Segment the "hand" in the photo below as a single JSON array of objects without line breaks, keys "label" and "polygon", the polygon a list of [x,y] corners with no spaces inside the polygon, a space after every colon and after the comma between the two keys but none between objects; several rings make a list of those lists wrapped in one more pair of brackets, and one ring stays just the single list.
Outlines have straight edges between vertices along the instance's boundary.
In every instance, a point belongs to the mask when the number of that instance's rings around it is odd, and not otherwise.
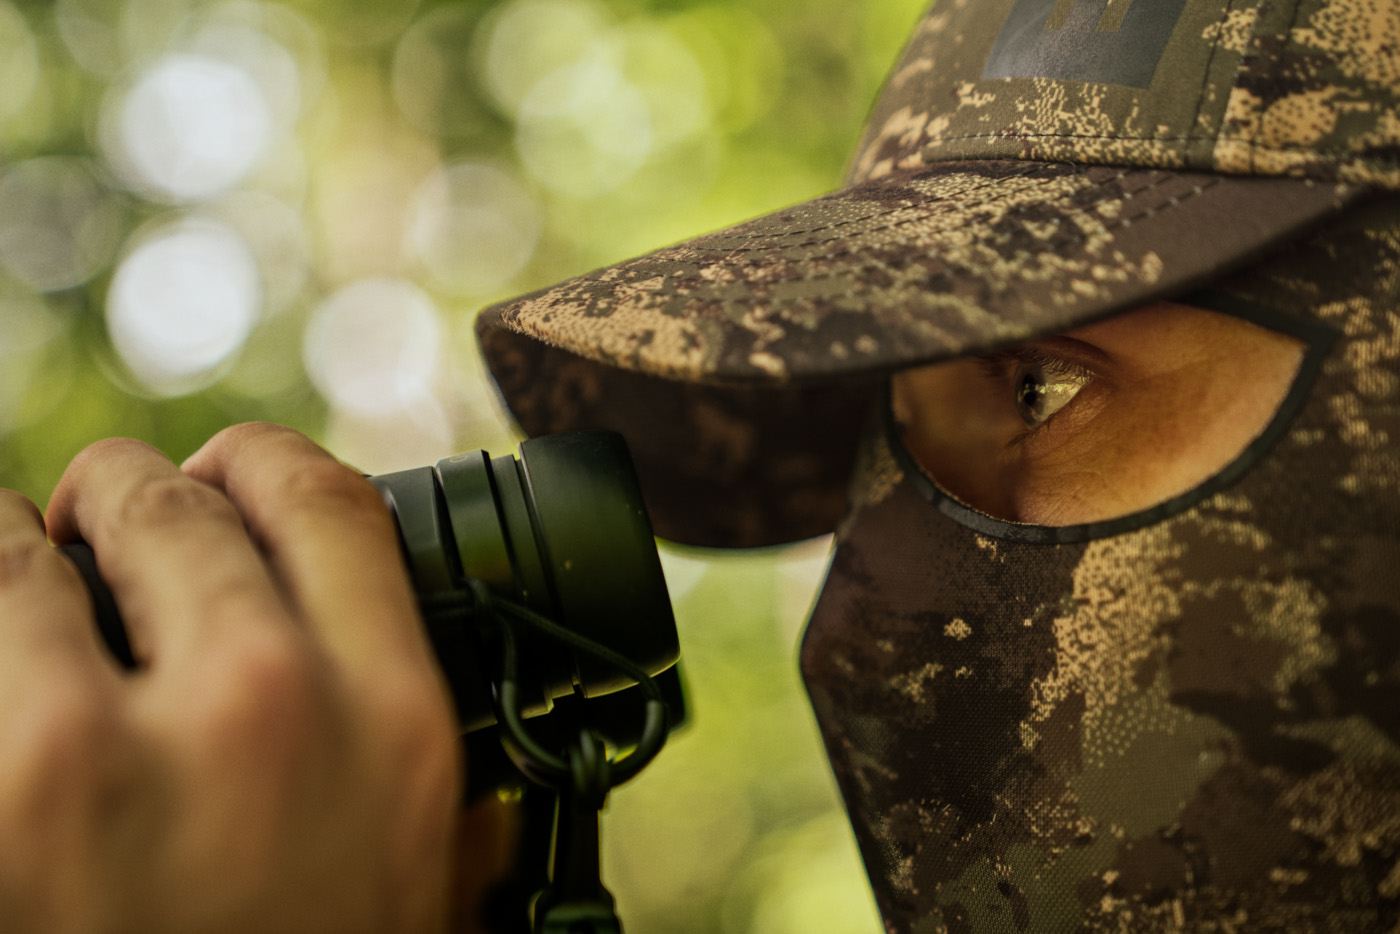
[{"label": "hand", "polygon": [[463,776],[454,718],[445,686],[424,636],[389,516],[372,485],[293,431],[266,425],[243,425],[220,433],[180,469],[147,445],[127,440],[102,441],[75,458],[52,497],[46,527],[54,542],[88,541],[123,613],[141,671],[123,674],[101,648],[84,589],[72,566],[47,543],[40,513],[19,495],[0,490],[0,918],[6,931],[413,931],[442,929],[450,918]]}]

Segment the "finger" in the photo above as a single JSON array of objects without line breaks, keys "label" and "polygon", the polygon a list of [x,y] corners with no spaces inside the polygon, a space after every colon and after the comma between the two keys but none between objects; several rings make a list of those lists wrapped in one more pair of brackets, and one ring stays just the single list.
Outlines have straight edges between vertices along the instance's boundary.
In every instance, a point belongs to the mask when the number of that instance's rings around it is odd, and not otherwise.
[{"label": "finger", "polygon": [[401,555],[393,522],[378,492],[362,477],[297,432],[278,426],[258,423],[235,426],[214,437],[183,465],[187,474],[224,491],[235,504],[309,624],[344,665],[376,667],[404,660],[420,667],[431,658]]},{"label": "finger", "polygon": [[249,537],[236,510],[220,492],[185,475],[161,453],[141,442],[114,438],[89,447],[71,463],[54,492],[48,511],[50,533],[59,543],[83,538],[93,547],[100,572],[113,592],[139,657],[155,662],[162,654],[208,653],[213,642],[270,628],[284,630],[291,626],[291,616],[270,572]]},{"label": "finger", "polygon": [[0,489],[0,682],[10,684],[31,679],[45,680],[55,676],[54,663],[70,668],[66,676],[94,679],[117,676],[113,662],[105,656],[93,622],[89,599],[75,567],[48,543],[42,519],[36,507],[22,495]]}]

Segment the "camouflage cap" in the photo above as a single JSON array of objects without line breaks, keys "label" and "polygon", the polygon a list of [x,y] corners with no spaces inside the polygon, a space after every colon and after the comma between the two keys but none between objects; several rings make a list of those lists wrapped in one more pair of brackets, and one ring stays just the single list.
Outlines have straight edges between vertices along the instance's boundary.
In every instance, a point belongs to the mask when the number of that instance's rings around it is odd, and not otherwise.
[{"label": "camouflage cap", "polygon": [[836,522],[862,406],[887,372],[1070,327],[1198,286],[1252,260],[1375,190],[1400,190],[1400,6],[1385,0],[942,0],[923,18],[872,113],[846,188],[830,196],[562,283],[482,312],[477,335],[508,406],[530,434],[589,425],[620,429],[632,443],[660,533],[683,541],[731,545],[763,544],[826,531]]}]

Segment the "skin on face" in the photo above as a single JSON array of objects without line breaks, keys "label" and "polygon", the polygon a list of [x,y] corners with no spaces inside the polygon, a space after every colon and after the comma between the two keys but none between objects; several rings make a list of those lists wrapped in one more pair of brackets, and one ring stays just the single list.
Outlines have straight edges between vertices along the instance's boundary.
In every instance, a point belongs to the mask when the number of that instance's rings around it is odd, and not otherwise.
[{"label": "skin on face", "polygon": [[1269,424],[1292,383],[1304,355],[1305,344],[1291,337],[1225,314],[1164,301],[1104,321],[1000,351],[897,373],[892,380],[892,408],[907,449],[940,487],[963,502],[999,519],[1055,527],[1110,519],[1148,508],[1198,485],[1235,459]]}]

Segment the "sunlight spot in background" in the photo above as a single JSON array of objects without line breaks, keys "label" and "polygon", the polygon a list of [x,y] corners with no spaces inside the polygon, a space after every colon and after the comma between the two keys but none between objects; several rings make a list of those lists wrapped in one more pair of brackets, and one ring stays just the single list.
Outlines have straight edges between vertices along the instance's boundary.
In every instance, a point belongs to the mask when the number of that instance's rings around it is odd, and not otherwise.
[{"label": "sunlight spot in background", "polygon": [[324,159],[311,178],[312,234],[321,282],[331,287],[342,283],[369,278],[401,275],[410,259],[405,241],[414,195],[423,180],[442,164],[439,150],[430,140],[397,124],[385,123],[374,134],[356,138],[340,148],[333,159]]},{"label": "sunlight spot in background", "polygon": [[103,138],[109,160],[136,187],[149,195],[176,202],[200,201],[238,184],[256,165],[271,141],[275,120],[259,83],[243,69],[211,57],[180,53],[162,59],[143,72],[126,92],[110,101]]},{"label": "sunlight spot in background", "polygon": [[608,25],[609,15],[600,4],[586,0],[514,0],[495,11],[484,26],[479,54],[485,86],[498,107],[507,115],[516,115],[525,99],[543,78],[561,68],[565,68],[582,58]]},{"label": "sunlight spot in background", "polygon": [[137,239],[136,245],[121,263],[113,279],[107,301],[107,326],[115,349],[134,377],[146,388],[159,395],[184,395],[216,380],[220,370],[242,347],[260,315],[261,293],[256,260],[244,239],[228,226],[204,217],[175,222]]},{"label": "sunlight spot in background", "polygon": [[193,5],[192,0],[144,0],[138,3],[121,3],[110,0],[56,0],[52,8],[59,36],[73,59],[89,73],[106,78],[116,77],[132,65],[149,59],[160,53],[186,24]]},{"label": "sunlight spot in background", "polygon": [[[327,52],[323,34],[317,25],[301,14],[285,6],[249,0],[228,0],[209,9],[194,40],[196,49],[235,63],[243,59],[244,53],[221,57],[217,45],[202,41],[211,34],[217,36],[227,29],[251,33],[258,38],[251,38],[241,47],[252,54],[246,66],[270,96],[269,102],[274,111],[283,112],[283,103],[277,100],[285,85],[276,77],[279,72],[294,80],[297,91],[295,99],[301,117],[314,110],[328,81]],[[295,72],[286,71],[289,59]]]},{"label": "sunlight spot in background", "polygon": [[87,72],[104,77],[116,74],[122,66],[122,52],[118,38],[118,22],[121,9],[116,3],[106,3],[105,7],[94,0],[54,0],[53,13],[59,37],[74,60]]},{"label": "sunlight spot in background", "polygon": [[81,285],[106,266],[115,253],[126,219],[115,197],[99,182],[88,160],[75,157],[51,156],[21,162],[0,174],[0,266],[22,282],[40,291],[56,291]]},{"label": "sunlight spot in background", "polygon": [[0,121],[5,121],[21,112],[30,102],[38,85],[39,73],[39,61],[36,45],[25,19],[12,4],[0,0]]},{"label": "sunlight spot in background", "polygon": [[606,57],[631,85],[637,88],[646,101],[653,133],[653,144],[656,149],[665,149],[690,139],[709,126],[711,119],[705,75],[690,49],[665,26],[652,22],[632,22],[616,27],[599,44],[595,53]]},{"label": "sunlight spot in background", "polygon": [[264,294],[264,313],[270,315],[284,312],[303,296],[309,280],[312,254],[302,216],[298,211],[272,195],[256,191],[239,191],[225,197],[210,208],[210,213],[228,224],[243,236],[257,261]]},{"label": "sunlight spot in background", "polygon": [[409,410],[377,418],[362,417],[342,411],[332,411],[325,432],[326,445],[341,459],[368,473],[376,474],[425,466],[453,453],[454,433],[450,418],[441,402],[430,396],[423,396]]},{"label": "sunlight spot in background", "polygon": [[766,22],[747,7],[712,4],[689,9],[668,20],[668,25],[694,55],[704,77],[706,88],[717,126],[733,134],[753,125],[771,110],[783,87],[785,51]]},{"label": "sunlight spot in background", "polygon": [[458,295],[485,295],[500,289],[521,272],[534,254],[542,223],[542,212],[530,194],[510,171],[490,164],[462,163],[436,171],[417,190],[407,232],[408,247],[440,289]]},{"label": "sunlight spot in background", "polygon": [[[502,103],[513,112],[517,122],[515,144],[524,168],[536,182],[557,194],[576,199],[593,199],[618,189],[650,161],[697,137],[712,121],[704,72],[687,45],[661,23],[637,21],[605,26],[590,20],[588,29],[559,42],[561,53],[548,60],[535,57],[550,37],[513,36],[510,12],[496,22],[488,49],[492,54],[503,47],[513,50],[514,57],[500,60],[488,53],[488,77]],[[517,0],[521,9],[546,0]],[[553,68],[532,70],[532,65],[547,63]]]},{"label": "sunlight spot in background", "polygon": [[210,61],[222,62],[253,81],[257,86],[262,104],[275,132],[284,133],[292,128],[300,116],[303,105],[300,74],[297,62],[287,50],[254,27],[240,22],[216,20],[203,26],[189,43],[189,51]]},{"label": "sunlight spot in background", "polygon": [[516,147],[526,171],[539,183],[560,194],[581,198],[597,197],[620,186],[642,166],[653,147],[653,126],[646,98],[621,72],[615,62],[602,46],[582,60],[548,74],[538,82],[519,108]]},{"label": "sunlight spot in background", "polygon": [[305,333],[303,351],[306,369],[318,391],[337,409],[354,418],[373,419],[413,411],[428,399],[443,356],[443,331],[437,309],[429,295],[407,280],[383,278],[356,282],[334,293],[315,310]]}]

